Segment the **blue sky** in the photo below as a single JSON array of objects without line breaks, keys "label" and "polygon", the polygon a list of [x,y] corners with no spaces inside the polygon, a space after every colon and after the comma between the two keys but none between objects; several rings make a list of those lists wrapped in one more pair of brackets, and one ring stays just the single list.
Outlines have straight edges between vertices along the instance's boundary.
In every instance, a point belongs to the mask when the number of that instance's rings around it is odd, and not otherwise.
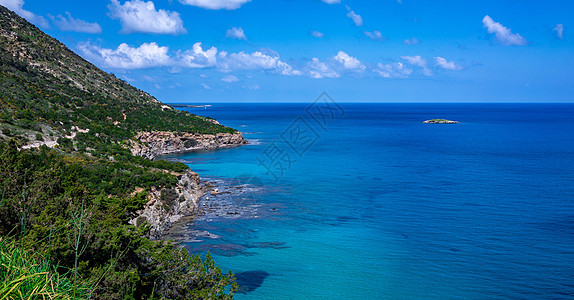
[{"label": "blue sky", "polygon": [[439,1],[394,0],[358,1],[350,0],[126,0],[90,1],[0,0],[1,4],[17,12],[91,62],[168,103],[183,102],[208,103],[221,101],[280,102],[309,102],[325,91],[339,102],[574,102],[574,46],[570,27],[574,17],[574,1]]}]

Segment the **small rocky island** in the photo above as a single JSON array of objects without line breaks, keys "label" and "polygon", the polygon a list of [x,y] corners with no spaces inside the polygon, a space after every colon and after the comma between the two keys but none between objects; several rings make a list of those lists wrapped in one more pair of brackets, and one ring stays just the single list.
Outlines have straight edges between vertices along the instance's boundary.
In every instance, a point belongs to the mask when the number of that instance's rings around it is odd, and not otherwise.
[{"label": "small rocky island", "polygon": [[459,121],[455,121],[443,119],[430,119],[432,120],[427,120],[422,123],[429,124],[456,124],[460,123]]}]

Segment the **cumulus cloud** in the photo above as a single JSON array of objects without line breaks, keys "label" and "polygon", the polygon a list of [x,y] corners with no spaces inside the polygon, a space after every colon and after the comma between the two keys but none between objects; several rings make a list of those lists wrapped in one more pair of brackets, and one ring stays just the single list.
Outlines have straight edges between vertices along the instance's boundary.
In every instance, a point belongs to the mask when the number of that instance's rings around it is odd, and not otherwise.
[{"label": "cumulus cloud", "polygon": [[400,56],[400,58],[406,61],[411,65],[422,68],[422,71],[425,76],[431,76],[433,75],[432,70],[428,69],[427,61],[420,56]]},{"label": "cumulus cloud", "polygon": [[50,27],[48,21],[44,17],[36,15],[30,11],[23,9],[24,4],[25,4],[24,0],[0,0],[0,4],[4,6],[13,11],[30,22],[35,24],[41,27],[48,28]]},{"label": "cumulus cloud", "polygon": [[417,38],[413,37],[409,39],[405,39],[403,42],[403,44],[408,45],[416,45],[420,43],[420,42]]},{"label": "cumulus cloud", "polygon": [[313,31],[312,30],[311,35],[317,38],[323,38],[324,36],[325,35],[321,32],[317,31]]},{"label": "cumulus cloud", "polygon": [[154,3],[151,1],[145,2],[140,0],[126,1],[122,6],[117,0],[113,0],[108,6],[109,10],[109,16],[113,19],[119,19],[122,25],[121,33],[134,33],[134,32],[178,35],[186,32],[179,14],[180,13],[167,11],[162,9],[156,10]]},{"label": "cumulus cloud", "polygon": [[55,17],[50,15],[49,16],[52,21],[60,30],[65,31],[71,31],[85,33],[98,34],[102,32],[101,26],[97,23],[90,23],[80,19],[73,18],[69,12],[65,12],[66,16],[59,15]]},{"label": "cumulus cloud", "polygon": [[218,51],[216,47],[212,47],[206,50],[203,50],[202,45],[199,41],[193,45],[192,49],[178,54],[178,64],[179,64],[185,67],[194,68],[201,68],[212,67],[216,66],[217,60],[216,56]]},{"label": "cumulus cloud", "polygon": [[218,69],[224,72],[230,72],[234,70],[268,70],[282,75],[293,76],[298,76],[303,74],[301,71],[293,69],[290,65],[282,61],[276,52],[268,53],[263,53],[262,51],[258,51],[251,53],[246,53],[242,51],[238,53],[232,53],[230,54],[222,50],[218,55],[219,61],[217,65]]},{"label": "cumulus cloud", "polygon": [[375,30],[371,32],[365,31],[364,34],[369,38],[375,40],[383,41],[386,40],[386,37],[382,35],[382,34],[379,30]]},{"label": "cumulus cloud", "polygon": [[240,80],[235,76],[233,75],[226,75],[228,76],[224,76],[221,80],[228,83],[237,82]]},{"label": "cumulus cloud", "polygon": [[352,10],[351,10],[349,6],[346,6],[348,13],[347,12],[347,17],[348,17],[353,21],[356,26],[362,26],[363,24],[363,20],[361,16],[357,14]]},{"label": "cumulus cloud", "polygon": [[556,35],[559,39],[563,39],[563,32],[564,28],[563,24],[558,24],[554,27],[553,31],[557,32],[556,33]]},{"label": "cumulus cloud", "polygon": [[319,79],[322,78],[339,78],[340,74],[330,67],[325,63],[320,61],[318,58],[312,58],[312,61],[307,63],[308,72],[310,77]]},{"label": "cumulus cloud", "polygon": [[335,61],[339,62],[342,65],[344,69],[351,70],[364,71],[366,68],[358,59],[349,55],[345,52],[343,51],[339,51],[335,57],[334,56]]},{"label": "cumulus cloud", "polygon": [[385,78],[407,78],[411,74],[413,70],[405,66],[403,63],[397,62],[398,63],[386,64],[378,63],[376,68],[373,69],[374,72],[381,76]]},{"label": "cumulus cloud", "polygon": [[117,49],[108,49],[86,43],[81,44],[78,46],[80,51],[87,57],[94,60],[107,67],[125,69],[137,69],[154,67],[167,66],[171,64],[171,60],[168,54],[168,47],[161,47],[152,42],[153,43],[145,43],[136,48],[130,46],[125,43],[120,44]]},{"label": "cumulus cloud", "polygon": [[340,0],[320,0],[322,1],[329,4],[336,4],[340,3]]},{"label": "cumulus cloud", "polygon": [[226,33],[226,37],[234,39],[243,40],[247,40],[247,38],[245,34],[243,29],[240,27],[232,27],[232,28],[227,30]]},{"label": "cumulus cloud", "polygon": [[443,69],[448,70],[454,71],[458,70],[462,70],[462,66],[461,66],[457,64],[453,61],[448,62],[445,58],[441,57],[435,57],[435,65]]},{"label": "cumulus cloud", "polygon": [[216,10],[224,9],[229,10],[234,10],[240,8],[244,4],[252,0],[180,0],[181,3],[185,4],[199,7],[207,9]]},{"label": "cumulus cloud", "polygon": [[124,43],[120,44],[117,49],[104,48],[87,43],[78,44],[79,51],[87,58],[105,67],[123,69],[139,69],[155,67],[169,67],[173,73],[181,72],[181,68],[214,68],[222,72],[231,72],[237,70],[259,70],[287,76],[298,76],[303,75],[302,71],[294,69],[291,65],[281,60],[278,54],[271,50],[248,53],[243,52],[231,53],[220,51],[214,47],[205,50],[200,42],[195,43],[191,49],[186,51],[178,51],[170,56],[168,47],[162,47],[153,42],[143,44],[138,47],[132,47]]},{"label": "cumulus cloud", "polygon": [[494,21],[490,16],[486,15],[482,21],[484,27],[487,28],[487,32],[490,34],[495,34],[496,39],[503,45],[507,46],[512,45],[519,45],[519,46],[527,44],[527,40],[518,33],[514,34],[510,29],[497,22]]}]

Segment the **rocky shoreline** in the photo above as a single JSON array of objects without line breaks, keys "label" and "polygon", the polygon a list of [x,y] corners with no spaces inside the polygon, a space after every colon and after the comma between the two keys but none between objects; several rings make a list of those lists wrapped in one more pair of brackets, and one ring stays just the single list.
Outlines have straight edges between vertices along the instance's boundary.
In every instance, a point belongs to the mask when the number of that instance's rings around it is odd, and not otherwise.
[{"label": "rocky shoreline", "polygon": [[141,156],[152,160],[161,155],[177,153],[181,153],[229,148],[237,147],[249,143],[243,137],[242,132],[232,133],[204,134],[180,133],[160,131],[152,132],[141,132],[136,135],[135,141],[131,141],[130,149],[133,155]]},{"label": "rocky shoreline", "polygon": [[[146,221],[150,226],[150,238],[159,239],[179,220],[183,217],[198,214],[200,205],[200,199],[207,194],[214,194],[212,185],[202,181],[197,173],[189,170],[182,174],[177,174],[178,183],[174,188],[159,190],[152,188],[148,195],[148,201],[144,206],[129,223],[138,226]],[[141,156],[148,159],[155,160],[159,155],[221,149],[237,147],[248,143],[240,132],[234,133],[219,133],[214,135],[166,132],[142,132],[137,134],[136,138],[130,142],[130,149],[133,155]]]}]

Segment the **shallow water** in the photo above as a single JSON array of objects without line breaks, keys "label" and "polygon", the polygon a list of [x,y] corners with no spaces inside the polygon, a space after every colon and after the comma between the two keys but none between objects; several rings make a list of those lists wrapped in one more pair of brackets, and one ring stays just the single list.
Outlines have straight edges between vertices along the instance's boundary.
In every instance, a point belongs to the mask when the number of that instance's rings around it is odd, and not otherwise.
[{"label": "shallow water", "polygon": [[[341,104],[341,110],[318,122],[307,104],[216,104],[208,108],[184,108],[191,112],[216,118],[223,124],[237,128],[253,143],[239,148],[171,156],[189,162],[191,168],[224,192],[205,201],[204,213],[192,222],[182,223],[175,237],[193,253],[211,252],[222,269],[234,271],[242,288],[236,299],[359,299],[466,298],[471,299],[500,298],[566,298],[574,294],[574,105],[554,104]],[[462,121],[455,125],[420,123],[433,117]]]}]

